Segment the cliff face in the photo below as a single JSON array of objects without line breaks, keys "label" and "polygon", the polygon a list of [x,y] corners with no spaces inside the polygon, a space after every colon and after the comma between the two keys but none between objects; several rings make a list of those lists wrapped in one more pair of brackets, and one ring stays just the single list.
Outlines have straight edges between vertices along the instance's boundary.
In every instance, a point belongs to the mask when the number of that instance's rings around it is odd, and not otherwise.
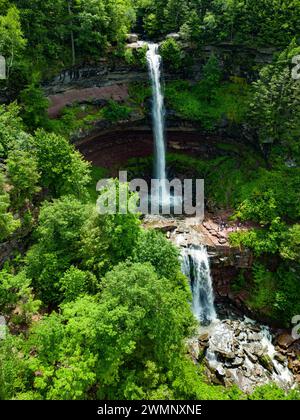
[{"label": "cliff face", "polygon": [[[76,146],[86,159],[90,161],[95,165],[116,170],[125,165],[130,158],[144,158],[152,156],[154,147],[153,142],[153,134],[150,125],[132,125],[132,122],[123,122],[114,127],[114,130],[110,125],[103,122],[100,130],[100,124],[95,128],[94,132],[90,132],[88,136],[76,141]],[[169,152],[176,153],[183,153],[189,156],[200,157],[203,159],[211,159],[222,156],[237,155],[241,145],[238,140],[224,135],[208,134],[195,130],[188,130],[172,128],[167,130],[167,147]],[[230,150],[221,147],[225,143],[232,146]],[[151,173],[143,173],[143,176],[147,178]],[[177,178],[181,175],[176,173]]]},{"label": "cliff face", "polygon": [[[88,99],[92,100],[111,99],[123,101],[128,94],[127,90],[128,84],[148,81],[147,69],[143,63],[135,64],[127,64],[124,59],[117,58],[111,55],[111,57],[101,58],[96,64],[75,67],[70,69],[65,69],[53,79],[44,83],[43,88],[50,102],[49,113],[50,117],[56,117],[64,106],[82,102]],[[258,49],[227,43],[205,46],[199,51],[192,46],[181,42],[182,49],[189,57],[193,57],[193,61],[186,68],[183,64],[181,72],[173,73],[165,72],[164,76],[166,80],[179,79],[184,79],[196,82],[202,78],[202,68],[208,57],[213,53],[218,57],[225,77],[228,78],[233,75],[253,80],[254,74],[251,68],[271,63],[275,48],[262,48]],[[128,49],[137,50],[146,46],[141,40],[127,45]]]},{"label": "cliff face", "polygon": [[[179,78],[183,76],[192,81],[198,81],[201,77],[201,69],[203,64],[212,53],[218,57],[221,65],[226,75],[232,74],[243,77],[249,77],[251,73],[251,65],[265,65],[271,63],[276,49],[269,47],[256,49],[248,46],[236,45],[229,43],[221,43],[214,45],[206,45],[200,50],[195,48],[191,45],[185,43],[181,43],[183,51],[193,57],[192,63],[181,71],[175,74],[165,73],[166,79]],[[60,92],[68,87],[87,88],[95,86],[99,87],[110,86],[116,84],[124,84],[148,80],[148,75],[145,66],[129,64],[122,59],[117,58],[112,57],[101,58],[98,62],[93,65],[80,66],[64,70],[53,79],[45,83],[44,86],[46,93],[51,94]],[[141,42],[135,42],[127,45],[127,48],[134,50],[144,48],[145,43]]]},{"label": "cliff face", "polygon": [[166,219],[160,216],[147,216],[144,221],[144,227],[158,230],[166,234],[166,237],[172,241],[175,245],[181,249],[188,247],[199,247],[204,244],[207,247],[209,255],[215,296],[217,303],[223,303],[232,304],[235,308],[243,313],[252,314],[246,303],[248,296],[247,290],[242,290],[238,292],[234,291],[233,283],[242,269],[245,273],[251,270],[253,259],[252,253],[246,249],[241,249],[230,246],[228,239],[228,231],[223,230],[218,232],[217,225],[213,225],[210,215],[206,214],[204,222],[192,218],[174,219],[170,218]]},{"label": "cliff face", "polygon": [[[91,103],[101,106],[111,100],[127,104],[130,99],[129,87],[132,83],[147,82],[149,78],[146,68],[127,64],[122,60],[111,57],[100,61],[94,65],[63,70],[54,80],[45,83],[44,89],[50,101],[49,115],[55,118],[66,105]],[[119,168],[131,158],[147,157],[153,155],[153,144],[150,109],[147,103],[142,111],[135,109],[128,118],[121,121],[96,120],[87,128],[74,133],[72,140],[84,156],[94,164],[108,169],[115,176]],[[166,231],[172,241],[183,241],[180,246],[197,245],[203,242],[209,249],[215,291],[217,300],[230,302],[244,310],[246,307],[247,291],[237,292],[232,291],[232,281],[242,269],[246,271],[251,269],[252,263],[251,252],[230,247],[228,240],[228,232],[220,231],[217,224],[206,220],[205,222],[192,228],[180,223],[168,229],[168,225],[154,225],[152,227]],[[212,134],[205,132],[198,123],[181,119],[170,110],[167,110],[167,138],[169,152],[181,152],[188,155],[210,159],[232,153],[237,153],[238,145],[247,141],[251,143],[243,126],[230,125],[225,116]],[[248,69],[270,63],[275,49],[257,49],[229,44],[209,45],[196,53],[192,46],[182,44],[183,49],[195,59],[189,67],[176,74],[165,73],[165,80],[185,78],[193,82],[201,80],[203,64],[212,53],[216,54],[223,69],[224,74],[227,79],[232,75],[243,77],[251,81],[255,75]],[[133,49],[143,48],[144,44],[136,39],[127,47]],[[233,146],[229,149],[219,147],[220,142]]]}]

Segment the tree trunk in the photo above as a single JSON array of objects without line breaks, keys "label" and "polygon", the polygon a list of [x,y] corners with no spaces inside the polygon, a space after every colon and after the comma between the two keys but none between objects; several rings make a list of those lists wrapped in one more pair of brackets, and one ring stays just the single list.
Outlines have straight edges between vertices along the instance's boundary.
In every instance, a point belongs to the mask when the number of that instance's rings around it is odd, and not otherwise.
[{"label": "tree trunk", "polygon": [[[74,33],[72,28],[71,30],[71,39],[72,57],[72,66],[75,66],[76,60],[75,46],[74,39]],[[73,24],[72,17],[71,4],[71,0],[68,0],[68,10],[70,17],[70,19],[71,29]]]}]

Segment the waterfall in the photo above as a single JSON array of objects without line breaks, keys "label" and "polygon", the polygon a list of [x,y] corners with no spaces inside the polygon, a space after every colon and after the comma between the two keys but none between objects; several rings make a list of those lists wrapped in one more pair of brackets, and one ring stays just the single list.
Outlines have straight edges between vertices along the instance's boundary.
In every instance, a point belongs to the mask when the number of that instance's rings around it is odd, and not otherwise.
[{"label": "waterfall", "polygon": [[168,194],[166,188],[165,182],[167,178],[166,173],[166,156],[165,133],[165,116],[164,99],[161,82],[161,57],[158,52],[158,44],[149,44],[147,54],[146,56],[152,85],[152,112],[153,126],[155,145],[155,178],[162,181],[161,196],[160,200],[162,203],[169,200]]},{"label": "waterfall", "polygon": [[272,342],[273,341],[273,337],[270,330],[266,325],[261,328],[262,343],[265,347],[267,349],[267,353],[271,361],[274,368],[274,371],[272,375],[272,379],[279,385],[283,385],[284,386],[293,384],[294,380],[293,376],[287,365],[287,360],[284,366],[276,360],[276,350]]},{"label": "waterfall", "polygon": [[213,292],[212,279],[210,271],[209,259],[206,247],[202,246],[199,249],[195,248],[188,248],[183,251],[182,272],[189,278],[193,297],[192,308],[194,314],[201,324],[205,325],[209,324],[217,318],[217,317],[214,305],[214,296]]}]

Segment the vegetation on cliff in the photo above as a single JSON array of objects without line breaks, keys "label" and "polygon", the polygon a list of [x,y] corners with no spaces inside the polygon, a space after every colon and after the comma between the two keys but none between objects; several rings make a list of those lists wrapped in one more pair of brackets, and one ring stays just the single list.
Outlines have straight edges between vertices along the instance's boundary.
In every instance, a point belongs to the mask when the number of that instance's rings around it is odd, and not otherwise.
[{"label": "vegetation on cliff", "polygon": [[[249,397],[234,387],[228,389],[208,383],[202,366],[195,365],[187,354],[186,342],[194,333],[196,324],[189,305],[191,298],[188,282],[181,272],[177,249],[160,233],[141,229],[139,214],[99,215],[95,209],[97,180],[107,174],[103,169],[92,167],[69,140],[72,134],[89,129],[102,120],[112,125],[128,119],[136,111],[145,119],[149,113],[149,85],[141,83],[130,84],[126,101],[108,101],[103,104],[74,104],[63,109],[59,119],[49,119],[42,83],[64,68],[88,63],[97,65],[104,57],[145,71],[145,48],[130,50],[125,48],[128,31],[137,31],[152,40],[164,40],[159,49],[170,77],[165,86],[167,108],[171,118],[192,124],[204,133],[230,133],[236,142],[218,144],[223,156],[207,159],[171,153],[167,163],[174,171],[191,173],[206,180],[206,206],[210,210],[230,209],[234,220],[251,223],[252,229],[231,234],[231,245],[252,249],[254,256],[253,266],[247,276],[240,273],[235,286],[249,290],[248,307],[288,327],[293,316],[300,313],[300,168],[300,83],[292,78],[292,58],[300,53],[300,4],[298,0],[163,0],[42,0],[0,0],[0,53],[6,57],[8,78],[1,81],[0,131],[0,315],[4,315],[7,326],[5,340],[0,336],[0,399],[28,399],[299,399],[298,390],[287,393],[272,384],[259,388]],[[273,47],[275,53],[272,63],[251,68],[245,76],[226,73],[221,59],[216,54],[204,55],[202,46],[210,43],[231,45],[240,48]],[[189,79],[195,56],[201,59],[201,77],[197,81]],[[179,32],[178,37],[164,37],[172,31]],[[112,184],[120,194],[120,185],[115,180]],[[145,169],[149,162],[142,161]]]}]

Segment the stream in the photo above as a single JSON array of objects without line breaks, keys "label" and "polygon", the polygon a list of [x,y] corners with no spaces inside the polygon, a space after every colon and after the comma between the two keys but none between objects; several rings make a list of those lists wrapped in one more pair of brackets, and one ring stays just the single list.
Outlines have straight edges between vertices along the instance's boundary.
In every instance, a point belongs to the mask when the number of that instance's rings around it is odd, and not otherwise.
[{"label": "stream", "polygon": [[288,360],[281,353],[277,352],[273,344],[273,337],[269,328],[246,317],[240,318],[233,311],[228,318],[222,319],[218,316],[218,312],[214,304],[214,299],[211,274],[210,274],[208,254],[204,246],[199,247],[189,247],[182,250],[182,271],[189,278],[193,299],[191,306],[194,314],[199,323],[198,335],[189,342],[193,359],[197,361],[204,357],[208,371],[208,375],[213,382],[228,386],[236,384],[244,392],[251,393],[256,386],[262,385],[272,382],[287,390],[293,387],[295,381],[292,373],[288,367]]},{"label": "stream", "polygon": [[[288,359],[282,354],[277,352],[273,344],[273,337],[269,328],[245,317],[239,317],[229,311],[226,319],[221,319],[215,306],[214,299],[213,283],[210,268],[209,255],[204,245],[196,246],[191,242],[187,247],[186,238],[179,235],[176,239],[177,246],[181,248],[181,258],[182,272],[189,278],[192,295],[191,309],[199,323],[198,335],[189,342],[190,352],[196,363],[204,359],[206,363],[208,376],[212,382],[228,386],[237,385],[244,392],[251,393],[256,386],[266,384],[272,381],[285,389],[291,388],[294,384],[294,376],[288,368]],[[165,122],[164,94],[161,81],[162,75],[161,60],[158,44],[148,44],[147,60],[152,89],[152,116],[155,145],[155,179],[161,181],[161,190],[158,199],[161,205],[170,201],[170,196],[167,192],[165,182],[167,178],[166,161]]]}]

